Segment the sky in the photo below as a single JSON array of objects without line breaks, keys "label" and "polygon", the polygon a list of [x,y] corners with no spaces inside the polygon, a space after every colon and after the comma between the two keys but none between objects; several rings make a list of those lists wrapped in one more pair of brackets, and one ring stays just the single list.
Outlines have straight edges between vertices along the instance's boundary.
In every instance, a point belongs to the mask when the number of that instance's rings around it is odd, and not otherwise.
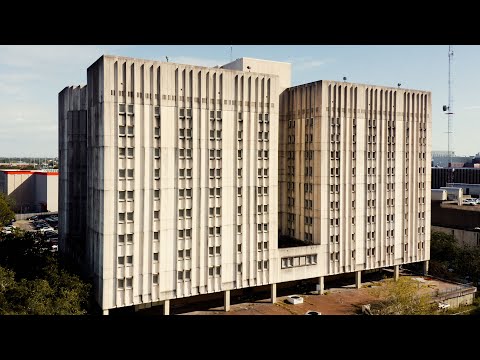
[{"label": "sky", "polygon": [[[258,45],[253,46],[243,45],[196,45],[192,46],[154,45],[143,46],[129,45],[43,45],[27,46],[1,45],[0,50],[0,156],[55,157],[58,152],[58,94],[65,86],[86,84],[86,68],[103,54],[118,55],[164,61],[167,55],[170,62],[207,66],[222,65],[229,62],[231,58],[250,57],[292,63],[292,85],[321,80],[342,80],[344,76],[351,82],[390,86],[395,86],[399,83],[406,88],[432,91],[432,150],[447,150],[447,118],[441,108],[448,103],[448,45],[417,45],[413,46],[389,45],[368,46],[364,45],[284,45],[280,46]],[[459,155],[473,155],[480,151],[475,134],[480,134],[480,45],[454,46],[453,71],[453,122],[452,149]]]}]

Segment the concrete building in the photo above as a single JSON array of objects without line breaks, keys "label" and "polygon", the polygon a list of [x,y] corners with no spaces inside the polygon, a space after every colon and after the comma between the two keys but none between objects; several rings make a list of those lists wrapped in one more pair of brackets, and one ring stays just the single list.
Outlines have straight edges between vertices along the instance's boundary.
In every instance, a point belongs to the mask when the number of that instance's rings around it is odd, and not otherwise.
[{"label": "concrete building", "polygon": [[[430,173],[431,93],[422,91],[329,81],[319,81],[290,88],[281,94],[279,161],[279,197],[280,201],[279,230],[281,236],[304,240],[312,245],[309,252],[315,254],[320,265],[318,269],[311,268],[304,277],[325,276],[348,272],[360,272],[364,270],[429,260],[430,218]],[[290,266],[289,260],[280,255],[282,268]],[[289,279],[298,278],[296,271]],[[285,281],[285,274],[279,280]]]},{"label": "concrete building", "polygon": [[85,258],[86,249],[87,184],[87,86],[82,86],[64,88],[59,94],[59,162],[60,167],[59,200],[59,243],[61,251],[68,254],[83,266],[88,263]]},{"label": "concrete building", "polygon": [[24,213],[45,212],[49,211],[54,212],[58,210],[58,172],[50,170],[51,171],[16,170],[6,169],[0,171],[0,192],[12,197],[15,202],[15,206],[13,210],[17,213]]},{"label": "concrete building", "polygon": [[[210,68],[112,56],[102,56],[87,70],[87,140],[79,145],[86,153],[87,207],[85,261],[94,280],[96,299],[105,313],[114,308],[134,305],[139,308],[162,304],[168,314],[170,300],[215,292],[224,292],[225,310],[229,309],[231,290],[264,285],[271,285],[271,298],[275,301],[276,283],[317,277],[322,293],[324,276],[355,271],[357,287],[361,285],[361,270],[390,266],[401,264],[429,260],[430,179],[430,151],[431,111],[430,92],[323,81],[291,88],[291,64],[243,58],[220,67]],[[75,206],[68,196],[60,202],[67,208],[59,212],[61,239],[73,241],[67,234],[71,225],[65,221],[70,207]],[[302,242],[296,247],[282,247],[278,240],[278,231]],[[68,101],[60,102],[59,122],[65,122],[65,112],[76,110]],[[61,165],[74,166],[61,155]],[[65,145],[68,153],[74,143]],[[71,181],[62,175],[61,183]]]},{"label": "concrete building", "polygon": [[448,183],[478,184],[480,184],[480,169],[476,168],[431,168],[432,189],[436,189],[447,186]]}]

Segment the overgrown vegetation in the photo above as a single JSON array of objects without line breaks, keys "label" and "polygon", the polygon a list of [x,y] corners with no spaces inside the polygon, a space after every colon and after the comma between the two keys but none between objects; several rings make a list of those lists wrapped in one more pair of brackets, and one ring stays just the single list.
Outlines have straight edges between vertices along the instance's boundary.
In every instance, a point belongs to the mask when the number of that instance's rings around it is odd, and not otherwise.
[{"label": "overgrown vegetation", "polygon": [[69,272],[59,264],[57,255],[50,250],[51,246],[48,241],[35,233],[21,233],[7,235],[0,239],[0,314],[37,315],[77,315],[86,314],[89,308],[90,300],[91,285],[83,281],[76,275]]},{"label": "overgrown vegetation", "polygon": [[380,299],[371,305],[371,311],[373,315],[425,315],[434,313],[436,304],[432,304],[432,300],[431,295],[427,292],[419,292],[420,285],[417,281],[413,280],[409,277],[401,277],[397,282],[392,279],[385,280],[383,286],[369,289],[372,295]]},{"label": "overgrown vegetation", "polygon": [[9,197],[2,193],[0,193],[0,227],[2,227],[10,223],[12,219],[16,218],[15,217],[15,214],[12,209],[13,209],[14,203],[13,198]]},{"label": "overgrown vegetation", "polygon": [[473,282],[474,285],[480,281],[480,247],[466,246],[459,245],[454,236],[439,232],[432,232],[431,238],[430,259],[431,257],[429,271],[433,275],[444,278],[455,280],[467,279]]}]

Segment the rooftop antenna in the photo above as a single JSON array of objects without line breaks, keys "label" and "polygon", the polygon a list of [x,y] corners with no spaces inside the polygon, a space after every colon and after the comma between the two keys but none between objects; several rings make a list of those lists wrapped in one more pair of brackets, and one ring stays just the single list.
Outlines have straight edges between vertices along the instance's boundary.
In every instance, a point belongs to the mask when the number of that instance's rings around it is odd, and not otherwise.
[{"label": "rooftop antenna", "polygon": [[247,66],[248,71],[250,72],[251,67],[249,66]]},{"label": "rooftop antenna", "polygon": [[169,60],[168,56],[165,56],[166,60],[166,62],[169,62]]},{"label": "rooftop antenna", "polygon": [[443,105],[443,111],[447,113],[448,119],[447,144],[449,163],[451,166],[451,138],[451,134],[453,133],[452,129],[453,117],[453,105],[452,82],[453,84],[452,68],[453,56],[454,54],[452,45],[449,45],[448,58],[449,58],[448,75],[448,105]]},{"label": "rooftop antenna", "polygon": [[397,85],[399,89],[401,87],[401,83],[399,83]]},{"label": "rooftop antenna", "polygon": [[232,62],[233,56],[233,45],[231,45],[230,48],[230,62]]},{"label": "rooftop antenna", "polygon": [[347,78],[348,77],[343,77],[343,81],[346,82]]}]

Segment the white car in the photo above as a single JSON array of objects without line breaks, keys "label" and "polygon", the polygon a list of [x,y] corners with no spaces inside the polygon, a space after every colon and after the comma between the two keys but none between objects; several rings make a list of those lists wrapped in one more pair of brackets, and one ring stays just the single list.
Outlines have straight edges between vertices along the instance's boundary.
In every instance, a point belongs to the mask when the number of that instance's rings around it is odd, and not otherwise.
[{"label": "white car", "polygon": [[39,230],[42,234],[46,232],[47,231],[52,231],[53,233],[54,229],[51,227],[46,227],[42,228]]},{"label": "white car", "polygon": [[467,198],[469,199],[464,199],[463,201],[463,205],[470,205],[474,206],[477,205],[477,200],[472,198]]}]

